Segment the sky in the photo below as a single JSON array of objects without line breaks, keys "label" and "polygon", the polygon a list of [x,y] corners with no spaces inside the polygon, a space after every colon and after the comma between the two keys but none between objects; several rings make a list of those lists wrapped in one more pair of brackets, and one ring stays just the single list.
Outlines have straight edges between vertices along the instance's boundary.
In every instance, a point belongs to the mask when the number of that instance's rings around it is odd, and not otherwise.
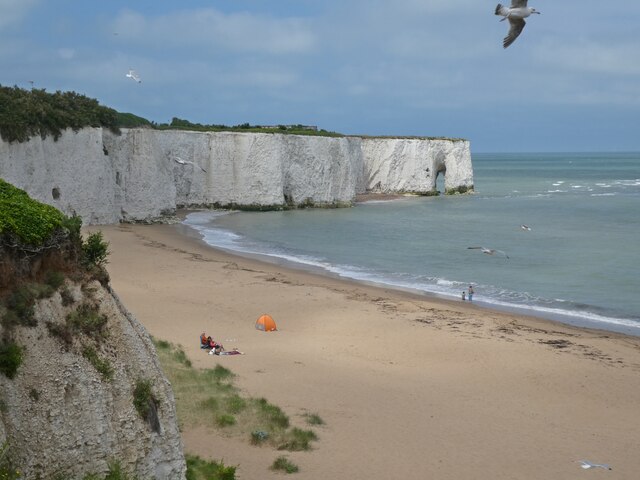
[{"label": "sky", "polygon": [[[496,0],[190,0],[181,2],[158,0],[0,0],[0,85],[43,88],[50,92],[71,90],[98,99],[101,104],[164,124],[175,117],[206,124],[305,124],[340,133],[357,135],[440,136],[469,139],[472,152],[640,151],[640,1],[619,0],[613,4],[599,0],[530,0],[529,5],[542,12],[529,18],[522,34],[507,50],[501,46],[509,26],[494,15]],[[139,84],[124,75],[133,68],[143,80]]]}]

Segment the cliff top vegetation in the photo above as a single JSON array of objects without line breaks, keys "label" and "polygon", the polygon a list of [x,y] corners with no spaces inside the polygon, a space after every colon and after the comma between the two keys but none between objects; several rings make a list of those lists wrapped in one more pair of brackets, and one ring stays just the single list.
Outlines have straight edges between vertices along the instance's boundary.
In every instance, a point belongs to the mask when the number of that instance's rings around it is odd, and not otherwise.
[{"label": "cliff top vegetation", "polygon": [[0,84],[0,137],[9,142],[23,142],[38,134],[43,138],[51,134],[56,140],[65,129],[70,128],[76,131],[85,127],[104,127],[116,132],[121,128],[150,128],[160,130],[181,130],[207,132],[243,132],[335,137],[418,139],[458,141],[465,140],[460,138],[419,136],[382,136],[348,135],[302,124],[265,126],[246,123],[230,126],[222,124],[202,124],[175,117],[168,123],[157,123],[132,113],[120,112],[108,107],[100,105],[98,101],[74,92],[62,92],[48,93],[43,89],[26,90],[16,87],[5,87]]},{"label": "cliff top vegetation", "polygon": [[50,135],[57,139],[65,129],[70,128],[76,131],[84,127],[104,127],[118,132],[118,118],[117,111],[108,107],[102,106],[96,100],[74,92],[62,92],[48,93],[43,89],[37,89],[27,90],[16,87],[5,87],[0,85],[0,136],[7,142],[23,142],[38,134],[43,138]]}]

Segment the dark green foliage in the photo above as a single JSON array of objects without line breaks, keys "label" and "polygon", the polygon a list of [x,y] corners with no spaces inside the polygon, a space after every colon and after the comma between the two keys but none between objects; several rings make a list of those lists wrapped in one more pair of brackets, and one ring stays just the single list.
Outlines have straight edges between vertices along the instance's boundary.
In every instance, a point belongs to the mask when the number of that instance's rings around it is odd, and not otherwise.
[{"label": "dark green foliage", "polygon": [[215,420],[217,425],[220,427],[224,427],[231,426],[236,424],[236,419],[233,415],[227,414],[222,414],[217,416]]},{"label": "dark green foliage", "polygon": [[27,90],[16,87],[6,87],[0,86],[0,136],[7,142],[23,142],[38,134],[43,138],[51,134],[56,141],[65,129],[70,128],[76,131],[84,127],[106,127],[118,133],[118,119],[117,112],[110,108],[102,106],[96,100],[74,92],[64,92],[48,93],[43,89],[37,89]]},{"label": "dark green foliage", "polygon": [[311,449],[311,441],[316,441],[318,438],[314,432],[310,430],[304,430],[297,428],[293,428],[291,432],[289,432],[288,437],[282,444],[278,446],[278,450],[299,451],[306,451]]},{"label": "dark green foliage", "polygon": [[236,466],[225,466],[223,462],[216,462],[206,461],[197,456],[190,455],[186,455],[187,470],[186,475],[186,480],[235,480]]},{"label": "dark green foliage", "polygon": [[[89,474],[84,477],[83,476],[83,480],[137,480],[137,477],[133,476],[134,477],[130,476],[123,471],[120,462],[117,461],[109,463],[109,470],[106,476],[102,477],[95,474]],[[69,477],[65,476],[60,476],[60,480],[65,480]]]},{"label": "dark green foliage", "polygon": [[81,236],[82,218],[76,215],[69,217],[64,217],[62,224],[63,228],[64,228],[68,231],[69,237],[74,243],[81,243]]},{"label": "dark green foliage", "polygon": [[23,348],[14,342],[0,343],[0,344],[0,372],[10,379],[14,378],[22,361]]},{"label": "dark green foliage", "polygon": [[60,292],[63,307],[64,306],[69,306],[73,304],[75,300],[71,292],[68,288],[64,287]]},{"label": "dark green foliage", "polygon": [[299,467],[290,461],[284,456],[279,456],[274,462],[271,467],[272,470],[279,471],[283,471],[289,474],[299,472]]},{"label": "dark green foliage", "polygon": [[133,394],[133,403],[141,418],[147,419],[153,404],[157,404],[157,401],[153,395],[151,381],[142,379],[137,381]]},{"label": "dark green foliage", "polygon": [[46,326],[50,334],[58,338],[63,342],[64,346],[68,349],[73,343],[74,333],[68,324],[68,323],[61,324],[47,321]]},{"label": "dark green foliage", "polygon": [[83,354],[96,370],[102,375],[105,380],[112,380],[114,371],[109,361],[100,357],[97,352],[95,348],[91,346],[88,346],[83,349]]},{"label": "dark green foliage", "polygon": [[279,428],[285,429],[289,427],[289,419],[286,415],[278,406],[271,404],[264,398],[259,398],[261,399],[254,400],[258,407],[261,415],[267,422],[274,425]]},{"label": "dark green foliage", "polygon": [[[16,325],[31,326],[36,326],[37,322],[34,316],[35,300],[49,297],[55,293],[55,289],[50,284],[28,283],[15,288],[11,294],[5,301],[6,311],[2,319],[2,323],[5,327],[10,328]],[[51,281],[55,283],[60,280],[58,278]]]},{"label": "dark green foliage", "polygon": [[5,441],[4,443],[0,445],[0,480],[19,480],[23,478],[20,473],[20,472],[13,464],[8,457],[9,444]]},{"label": "dark green foliage", "polygon": [[218,364],[212,369],[207,369],[205,373],[208,376],[212,377],[215,382],[219,383],[225,380],[231,380],[235,375],[227,368],[219,364]]},{"label": "dark green foliage", "polygon": [[104,240],[101,230],[89,235],[82,245],[83,257],[85,261],[88,265],[94,265],[100,267],[102,267],[108,263],[107,258],[110,253],[108,249],[109,243]]},{"label": "dark green foliage", "polygon": [[117,112],[117,123],[118,127],[125,128],[133,128],[147,126],[153,126],[152,122],[142,117],[136,115],[132,113],[127,113]]},{"label": "dark green foliage", "polygon": [[27,245],[39,246],[49,239],[55,231],[63,226],[65,216],[59,211],[53,207],[31,199],[27,193],[0,179],[0,234],[12,234]]},{"label": "dark green foliage", "polygon": [[55,290],[58,290],[63,284],[65,279],[64,275],[60,272],[54,271],[48,271],[45,277],[45,283]]},{"label": "dark green foliage", "polygon": [[309,425],[324,425],[325,422],[323,420],[318,414],[314,414],[308,413],[303,416],[307,419],[306,420]]},{"label": "dark green foliage", "polygon": [[225,406],[227,411],[233,414],[237,414],[247,408],[247,401],[241,397],[237,394],[234,394],[227,398],[225,402]]},{"label": "dark green foliage", "polygon": [[75,332],[83,333],[92,337],[98,340],[103,337],[104,331],[108,319],[105,314],[100,314],[97,306],[87,303],[83,303],[74,311],[67,315],[66,320],[69,327]]},{"label": "dark green foliage", "polygon": [[240,132],[265,133],[273,133],[302,135],[335,137],[343,137],[344,135],[322,129],[318,130],[313,127],[304,126],[300,124],[294,125],[261,126],[244,123],[233,126],[229,126],[221,124],[209,124],[193,123],[187,120],[174,117],[169,124],[162,124],[154,125],[154,128],[162,130],[179,129],[179,130],[225,132],[223,131]]}]

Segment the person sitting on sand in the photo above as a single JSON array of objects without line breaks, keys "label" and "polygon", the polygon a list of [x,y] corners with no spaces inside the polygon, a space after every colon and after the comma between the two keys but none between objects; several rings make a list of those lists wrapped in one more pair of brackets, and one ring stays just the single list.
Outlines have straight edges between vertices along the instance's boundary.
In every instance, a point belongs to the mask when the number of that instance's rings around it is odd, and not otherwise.
[{"label": "person sitting on sand", "polygon": [[209,348],[208,338],[209,339],[212,337],[207,337],[207,336],[205,332],[203,332],[200,337],[200,348],[205,349]]},{"label": "person sitting on sand", "polygon": [[224,351],[224,347],[220,344],[216,342],[209,336],[207,339],[208,345],[209,350],[210,348],[210,354],[220,354],[220,352]]}]

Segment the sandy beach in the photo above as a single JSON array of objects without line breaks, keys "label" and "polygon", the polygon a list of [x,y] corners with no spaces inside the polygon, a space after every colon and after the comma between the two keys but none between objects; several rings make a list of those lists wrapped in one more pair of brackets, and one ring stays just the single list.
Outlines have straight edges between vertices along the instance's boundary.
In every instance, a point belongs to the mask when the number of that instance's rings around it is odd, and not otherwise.
[{"label": "sandy beach", "polygon": [[[319,438],[312,451],[285,453],[301,469],[292,479],[567,479],[582,478],[635,479],[640,477],[640,339],[608,332],[580,329],[542,320],[478,308],[468,302],[439,300],[350,282],[239,257],[210,248],[196,238],[184,235],[182,225],[123,225],[99,227],[110,244],[109,271],[114,290],[153,337],[182,345],[196,368],[210,368],[220,363],[237,374],[237,384],[247,396],[264,397],[282,408],[300,427],[306,412],[317,413],[327,424],[316,428]],[[282,452],[250,445],[246,438],[230,438],[210,427],[183,430],[184,451],[238,466],[237,479],[281,478],[267,468]],[[198,337],[203,330],[230,349],[236,347],[246,355],[216,357],[199,350]],[[265,334],[253,328],[255,321],[263,312],[274,316],[279,331]],[[583,459],[612,465],[613,470],[581,470],[578,461]]]}]

